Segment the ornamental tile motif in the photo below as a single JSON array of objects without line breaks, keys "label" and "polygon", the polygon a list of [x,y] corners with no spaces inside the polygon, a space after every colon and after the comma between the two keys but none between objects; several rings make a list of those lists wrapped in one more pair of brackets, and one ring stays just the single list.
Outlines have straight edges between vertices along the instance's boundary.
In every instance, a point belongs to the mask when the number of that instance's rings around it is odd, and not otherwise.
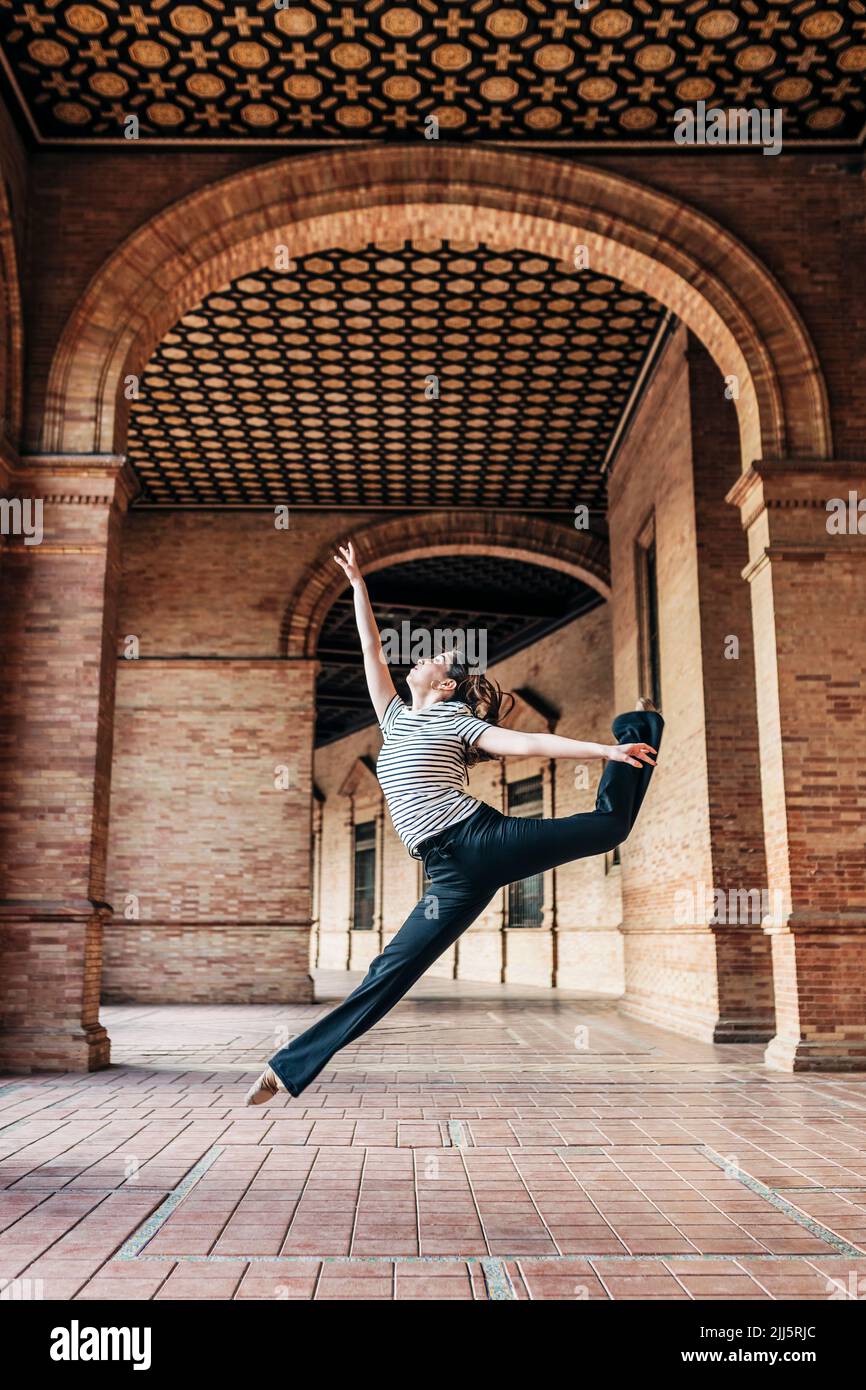
[{"label": "ornamental tile motif", "polygon": [[0,31],[5,71],[40,140],[123,141],[128,116],[137,116],[140,140],[180,140],[304,142],[425,138],[430,116],[438,121],[439,138],[585,144],[672,142],[675,111],[701,100],[721,107],[783,107],[786,143],[857,144],[866,127],[866,0],[741,0],[734,6],[706,0],[592,0],[585,11],[561,0],[523,0],[519,8],[491,0],[454,4],[418,0],[409,6],[378,0],[267,0],[245,3],[102,0],[0,0]]},{"label": "ornamental tile motif", "polygon": [[190,311],[162,340],[142,377],[139,399],[131,402],[128,456],[143,486],[140,503],[289,503],[294,505],[560,508],[605,507],[604,456],[664,314],[658,302],[620,282],[534,254],[432,240],[307,255],[288,272],[265,269],[238,279]]}]

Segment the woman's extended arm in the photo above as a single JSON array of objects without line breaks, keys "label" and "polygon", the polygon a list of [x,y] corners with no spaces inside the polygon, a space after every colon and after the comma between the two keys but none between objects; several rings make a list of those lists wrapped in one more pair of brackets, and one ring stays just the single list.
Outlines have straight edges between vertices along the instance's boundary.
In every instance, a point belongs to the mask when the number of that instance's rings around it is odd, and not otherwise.
[{"label": "woman's extended arm", "polygon": [[535,756],[551,759],[561,758],[579,760],[602,758],[624,762],[639,768],[642,762],[655,766],[655,759],[649,755],[657,752],[647,743],[620,744],[608,746],[574,740],[556,735],[524,733],[491,725],[476,741],[477,747],[494,756]]},{"label": "woman's extended arm", "polygon": [[333,557],[340,566],[352,584],[355,616],[363,653],[365,672],[370,697],[376,713],[377,719],[381,720],[386,708],[396,694],[395,688],[382,651],[380,635],[375,620],[364,580],[356,560],[353,543],[349,541],[345,547],[339,546],[340,554]]}]

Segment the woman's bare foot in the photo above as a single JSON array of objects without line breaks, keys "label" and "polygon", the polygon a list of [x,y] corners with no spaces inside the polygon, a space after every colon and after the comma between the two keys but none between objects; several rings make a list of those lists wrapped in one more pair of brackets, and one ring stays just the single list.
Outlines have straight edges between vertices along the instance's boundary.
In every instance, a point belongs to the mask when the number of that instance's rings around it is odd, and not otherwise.
[{"label": "woman's bare foot", "polygon": [[268,1066],[246,1094],[245,1102],[247,1106],[265,1103],[274,1098],[278,1092],[288,1093],[287,1089],[272,1068]]}]

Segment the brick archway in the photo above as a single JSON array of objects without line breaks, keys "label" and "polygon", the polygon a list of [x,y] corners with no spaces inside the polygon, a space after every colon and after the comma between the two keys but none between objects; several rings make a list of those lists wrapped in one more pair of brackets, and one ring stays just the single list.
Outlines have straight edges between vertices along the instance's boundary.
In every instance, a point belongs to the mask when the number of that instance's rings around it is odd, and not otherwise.
[{"label": "brick archway", "polygon": [[[453,512],[435,512],[417,516],[402,516],[352,533],[366,574],[409,560],[453,554],[500,555],[564,571],[610,598],[608,550],[604,541],[590,534],[535,518],[517,518],[514,514],[462,513],[456,526]],[[303,574],[286,606],[281,633],[281,651],[290,658],[315,658],[319,632],[329,610],[347,582],[332,560],[333,546],[326,547]]]},{"label": "brick archway", "polygon": [[496,247],[517,246],[572,263],[576,246],[586,245],[591,267],[638,287],[673,309],[704,343],[724,374],[738,377],[738,409],[744,468],[759,458],[830,458],[832,449],[826,388],[814,349],[795,308],[764,266],[724,228],[680,201],[628,179],[594,168],[535,156],[460,147],[444,149],[416,146],[387,149],[343,150],[260,166],[202,189],[161,212],[128,239],[97,274],[69,319],[54,357],[47,390],[42,446],[49,453],[123,452],[127,416],[122,390],[123,375],[141,372],[164,333],[207,294],[240,275],[273,263],[276,245],[286,244],[291,254],[418,236],[479,240]]}]

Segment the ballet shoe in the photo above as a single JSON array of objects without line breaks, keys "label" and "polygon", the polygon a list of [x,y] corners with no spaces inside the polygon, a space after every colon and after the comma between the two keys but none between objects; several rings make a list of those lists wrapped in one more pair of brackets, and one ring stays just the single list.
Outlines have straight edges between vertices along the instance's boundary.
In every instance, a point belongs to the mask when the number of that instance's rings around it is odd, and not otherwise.
[{"label": "ballet shoe", "polygon": [[246,1094],[245,1101],[246,1106],[262,1104],[271,1100],[280,1092],[288,1093],[287,1088],[269,1065],[263,1072]]}]

